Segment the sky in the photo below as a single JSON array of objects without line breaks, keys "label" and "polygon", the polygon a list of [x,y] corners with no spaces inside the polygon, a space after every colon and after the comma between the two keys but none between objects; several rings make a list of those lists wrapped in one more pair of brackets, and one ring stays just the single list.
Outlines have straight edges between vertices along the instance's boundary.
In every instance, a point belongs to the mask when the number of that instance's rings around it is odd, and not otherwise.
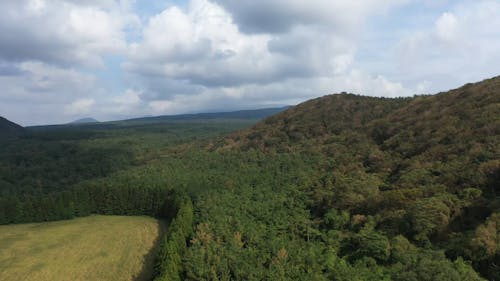
[{"label": "sky", "polygon": [[104,121],[135,117],[262,108],[296,104],[315,97],[342,92],[373,96],[394,97],[433,94],[473,82],[500,75],[500,0],[196,0],[1,0],[0,5],[0,115],[22,125],[59,124],[86,117],[92,117]]}]

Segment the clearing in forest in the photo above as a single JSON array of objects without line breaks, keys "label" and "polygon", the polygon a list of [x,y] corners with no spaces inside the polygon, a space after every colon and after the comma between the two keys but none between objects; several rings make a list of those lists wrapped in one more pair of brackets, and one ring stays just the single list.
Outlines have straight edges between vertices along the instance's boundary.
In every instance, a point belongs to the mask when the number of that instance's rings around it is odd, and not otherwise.
[{"label": "clearing in forest", "polygon": [[155,252],[161,232],[162,226],[160,221],[150,217],[92,216],[70,220],[42,223],[36,223],[0,226],[0,280],[10,281],[19,280],[29,281],[85,280],[128,280],[139,281],[151,279],[152,274]]}]

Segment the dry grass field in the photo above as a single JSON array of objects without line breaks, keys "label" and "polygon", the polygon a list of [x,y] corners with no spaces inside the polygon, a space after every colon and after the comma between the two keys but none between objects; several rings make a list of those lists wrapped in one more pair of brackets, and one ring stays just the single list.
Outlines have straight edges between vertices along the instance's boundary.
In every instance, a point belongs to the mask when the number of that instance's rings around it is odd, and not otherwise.
[{"label": "dry grass field", "polygon": [[140,281],[150,279],[153,267],[156,244],[162,229],[161,222],[149,217],[91,216],[67,221],[0,226],[0,280],[5,281],[46,281],[71,280],[116,281],[127,280]]}]

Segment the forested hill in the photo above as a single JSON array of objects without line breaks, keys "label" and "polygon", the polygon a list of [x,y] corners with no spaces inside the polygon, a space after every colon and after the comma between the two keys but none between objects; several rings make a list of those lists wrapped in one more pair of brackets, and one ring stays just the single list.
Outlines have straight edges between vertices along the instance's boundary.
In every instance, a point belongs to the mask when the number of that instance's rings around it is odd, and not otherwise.
[{"label": "forested hill", "polygon": [[500,280],[500,119],[500,77],[436,95],[394,99],[365,97],[348,94],[332,95],[309,101],[261,121],[251,128],[227,135],[257,122],[256,112],[241,112],[218,115],[172,117],[81,126],[58,126],[30,128],[28,134],[14,141],[5,141],[0,152],[0,224],[64,219],[92,214],[147,215],[172,218],[158,252],[157,280],[325,280],[461,281]]},{"label": "forested hill", "polygon": [[[326,230],[339,227],[334,224],[341,212],[348,212],[352,217],[364,222],[369,221],[377,232],[389,238],[402,235],[418,247],[444,250],[449,259],[461,257],[471,261],[475,268],[490,280],[500,280],[499,264],[500,256],[500,142],[500,76],[474,84],[468,84],[457,89],[435,95],[393,99],[368,97],[346,94],[331,95],[308,101],[265,120],[251,128],[213,142],[210,146],[211,150],[226,151],[259,151],[271,154],[292,153],[325,158],[327,164],[318,165],[316,179],[307,187],[311,196],[310,209],[313,216],[325,223]],[[328,226],[328,221],[334,221],[333,225]]]},{"label": "forested hill", "polygon": [[[469,84],[451,91],[430,96],[419,96],[412,98],[376,98],[343,93],[325,96],[305,102],[264,120],[252,128],[235,134],[218,144],[217,147],[228,147],[235,146],[243,149],[254,148],[277,151],[289,151],[326,148],[341,135],[356,133],[368,141],[376,144],[385,150],[395,150],[405,154],[418,154],[437,146],[457,144],[464,141],[462,137],[466,137],[468,142],[472,138],[479,142],[486,141],[482,138],[494,137],[500,133],[500,76],[473,84]],[[416,147],[407,151],[403,146],[413,143]]]},{"label": "forested hill", "polygon": [[19,135],[23,133],[24,132],[24,128],[23,127],[0,116],[0,138],[10,137]]}]

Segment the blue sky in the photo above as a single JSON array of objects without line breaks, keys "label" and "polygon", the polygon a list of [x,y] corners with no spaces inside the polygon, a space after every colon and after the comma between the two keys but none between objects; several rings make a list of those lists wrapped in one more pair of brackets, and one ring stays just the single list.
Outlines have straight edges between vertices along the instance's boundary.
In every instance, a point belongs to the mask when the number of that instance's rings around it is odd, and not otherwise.
[{"label": "blue sky", "polygon": [[337,0],[166,0],[155,1],[137,0],[7,0],[0,2],[0,115],[24,125],[63,123],[83,117],[93,117],[103,121],[140,116],[248,109],[294,104],[323,95],[345,91],[364,95],[393,97],[436,93],[500,74],[500,0],[361,0],[357,1]]}]

